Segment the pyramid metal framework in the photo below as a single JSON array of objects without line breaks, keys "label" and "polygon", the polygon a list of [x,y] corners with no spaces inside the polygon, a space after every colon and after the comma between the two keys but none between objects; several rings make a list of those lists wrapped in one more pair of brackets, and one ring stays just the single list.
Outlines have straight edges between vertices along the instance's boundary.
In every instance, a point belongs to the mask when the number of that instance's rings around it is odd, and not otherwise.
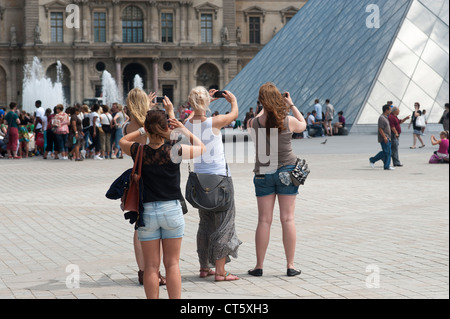
[{"label": "pyramid metal framework", "polygon": [[[235,93],[240,105],[240,119],[244,118],[250,107],[255,108],[260,86],[267,82],[274,82],[281,91],[289,91],[295,103],[304,114],[312,110],[316,98],[320,99],[322,104],[329,98],[337,111],[343,111],[348,123],[355,128],[361,125],[376,124],[383,105],[390,100],[401,109],[401,116],[411,115],[414,102],[420,102],[429,115],[429,123],[438,122],[449,99],[449,0],[310,0],[297,14],[225,88]],[[229,105],[222,100],[213,103],[210,108],[223,114],[229,110]],[[373,6],[379,10],[379,26],[372,22],[377,16]]]}]

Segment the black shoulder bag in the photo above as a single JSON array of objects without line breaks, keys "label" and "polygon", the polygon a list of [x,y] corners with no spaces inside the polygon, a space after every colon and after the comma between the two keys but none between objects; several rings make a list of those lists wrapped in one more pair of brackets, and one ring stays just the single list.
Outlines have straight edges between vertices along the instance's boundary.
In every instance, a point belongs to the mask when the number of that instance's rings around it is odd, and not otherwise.
[{"label": "black shoulder bag", "polygon": [[186,186],[186,193],[185,191],[186,200],[195,208],[211,212],[223,212],[228,210],[232,202],[230,186],[231,187],[228,175],[228,164],[227,167],[227,176],[223,176],[210,174],[199,174],[191,171],[189,163],[189,177]]}]

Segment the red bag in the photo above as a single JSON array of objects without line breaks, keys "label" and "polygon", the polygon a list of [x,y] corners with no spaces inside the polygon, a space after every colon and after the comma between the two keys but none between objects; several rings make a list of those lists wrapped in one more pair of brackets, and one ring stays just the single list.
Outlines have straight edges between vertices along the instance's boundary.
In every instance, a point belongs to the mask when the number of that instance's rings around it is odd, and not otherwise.
[{"label": "red bag", "polygon": [[36,146],[43,148],[44,146],[44,136],[42,132],[39,132],[36,138]]},{"label": "red bag", "polygon": [[123,195],[121,199],[122,203],[121,207],[123,211],[128,211],[139,212],[139,196],[140,192],[139,187],[141,175],[142,168],[143,148],[144,145],[139,145],[134,164],[130,177],[130,180],[128,184],[128,188],[125,190]]}]

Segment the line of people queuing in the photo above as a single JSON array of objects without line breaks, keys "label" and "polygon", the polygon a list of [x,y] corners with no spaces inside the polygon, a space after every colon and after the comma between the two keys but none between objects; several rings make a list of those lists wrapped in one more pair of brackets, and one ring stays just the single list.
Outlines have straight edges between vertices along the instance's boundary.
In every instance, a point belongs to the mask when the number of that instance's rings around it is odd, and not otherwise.
[{"label": "line of people queuing", "polygon": [[[238,102],[234,94],[226,90],[223,96],[230,104],[230,111],[222,115],[208,116],[209,107],[215,100],[216,89],[208,91],[205,87],[196,87],[190,92],[189,101],[193,111],[183,123],[175,118],[172,102],[164,96],[164,112],[155,109],[153,98],[140,89],[134,89],[128,93],[127,104],[130,120],[123,128],[124,137],[119,142],[121,149],[135,161],[142,149],[143,211],[135,225],[134,248],[138,269],[138,276],[148,298],[159,298],[159,285],[166,285],[169,298],[181,298],[181,276],[179,264],[182,239],[184,235],[185,223],[181,201],[180,168],[181,159],[195,159],[192,172],[222,179],[229,197],[228,205],[220,211],[198,210],[200,219],[197,235],[197,248],[200,278],[214,277],[215,281],[226,282],[239,280],[239,277],[226,270],[226,264],[238,256],[238,250],[241,243],[235,230],[235,217],[239,210],[235,205],[232,175],[224,154],[221,130],[237,119],[239,112]],[[287,276],[298,276],[302,272],[295,268],[296,229],[294,213],[298,188],[285,177],[295,168],[297,158],[291,147],[292,133],[302,133],[306,128],[306,121],[293,103],[289,93],[282,95],[273,83],[267,83],[260,88],[259,98],[264,109],[246,124],[248,128],[262,128],[262,134],[257,129],[255,144],[266,143],[266,131],[275,131],[278,135],[278,151],[270,161],[278,163],[270,170],[267,163],[261,163],[257,157],[254,170],[254,184],[258,210],[258,224],[256,229],[255,244],[257,260],[254,268],[249,270],[248,274],[259,277],[263,275],[264,262],[269,242],[275,200],[279,201],[284,244],[285,248]],[[189,140],[188,144],[170,142],[173,129],[184,135]],[[161,276],[160,269],[161,260],[164,265],[166,277]]]},{"label": "line of people queuing", "polygon": [[52,109],[42,107],[42,101],[35,101],[36,111],[32,116],[24,111],[19,111],[17,103],[11,103],[8,112],[4,109],[0,114],[0,157],[6,157],[10,159],[19,159],[31,156],[41,156],[45,159],[56,159],[82,161],[88,158],[92,158],[96,160],[123,158],[119,143],[122,136],[122,126],[129,120],[122,105],[114,103],[110,109],[107,105],[95,105],[91,107],[77,104],[66,109],[62,104],[58,104]]}]

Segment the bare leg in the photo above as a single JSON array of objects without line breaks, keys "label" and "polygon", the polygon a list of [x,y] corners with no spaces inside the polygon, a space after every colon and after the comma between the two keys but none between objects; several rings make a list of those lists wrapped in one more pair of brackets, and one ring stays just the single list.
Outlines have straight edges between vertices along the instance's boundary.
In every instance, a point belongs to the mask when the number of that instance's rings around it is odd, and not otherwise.
[{"label": "bare leg", "polygon": [[140,241],[138,240],[137,231],[135,231],[134,234],[133,242],[134,246],[135,256],[136,260],[139,270],[144,270],[145,266],[145,264],[142,246]]},{"label": "bare leg", "polygon": [[166,272],[166,276],[167,288],[169,299],[181,299],[181,276],[179,264],[182,238],[178,238],[174,239],[166,239],[162,240],[163,253],[164,255],[163,260]]},{"label": "bare leg", "polygon": [[417,137],[421,143],[423,148],[424,146],[425,148],[425,145],[420,135],[417,135]]},{"label": "bare leg", "polygon": [[159,282],[160,256],[160,240],[155,240],[151,241],[141,242],[143,252],[144,256],[145,265],[144,272],[144,288],[147,299],[159,299]]},{"label": "bare leg", "polygon": [[282,227],[283,239],[283,243],[285,251],[287,262],[287,269],[294,269],[294,261],[296,245],[296,233],[295,218],[294,214],[295,210],[296,196],[278,195],[278,198],[280,210],[280,219]]},{"label": "bare leg", "polygon": [[273,218],[273,212],[276,196],[275,194],[257,198],[259,218],[258,219],[258,224],[255,235],[256,249],[257,263],[255,269],[263,269],[263,265],[266,253],[270,238],[270,228],[272,224]]}]

